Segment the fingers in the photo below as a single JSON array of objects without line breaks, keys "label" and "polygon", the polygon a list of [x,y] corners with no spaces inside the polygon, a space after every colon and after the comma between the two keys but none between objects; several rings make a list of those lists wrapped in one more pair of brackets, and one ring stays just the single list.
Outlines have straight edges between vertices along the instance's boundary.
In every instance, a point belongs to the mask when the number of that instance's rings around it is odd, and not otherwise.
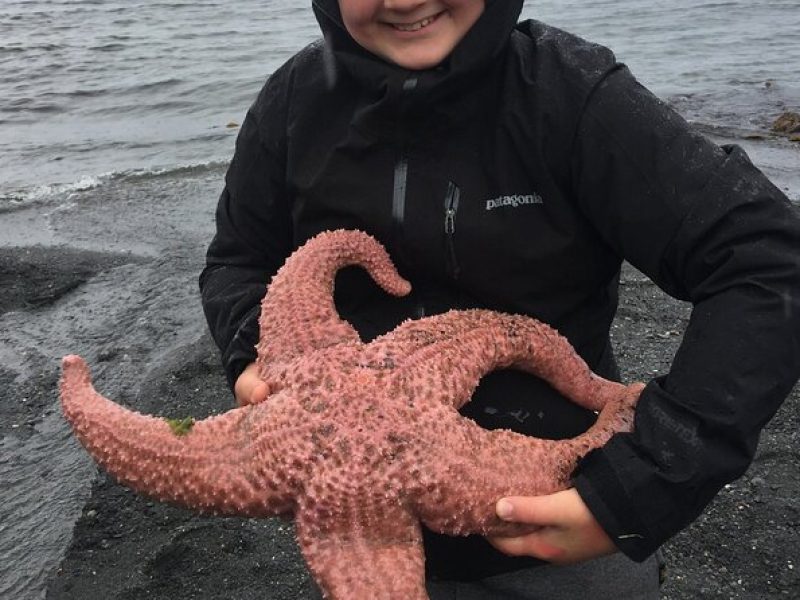
[{"label": "fingers", "polygon": [[568,521],[564,511],[569,511],[564,502],[565,492],[559,492],[553,495],[533,497],[509,497],[500,499],[496,506],[497,515],[503,520],[542,527],[537,531],[523,536],[506,538],[496,537],[488,540],[500,551],[513,556],[531,556],[551,562],[557,562],[565,555],[565,550],[559,546],[559,531],[553,529],[563,527]]},{"label": "fingers", "polygon": [[531,556],[545,561],[558,563],[565,556],[565,550],[548,539],[547,531],[543,530],[515,538],[492,537],[487,539],[495,548],[504,553],[511,556]]},{"label": "fingers", "polygon": [[570,564],[612,553],[618,550],[586,506],[575,489],[569,489],[546,496],[528,497],[509,497],[500,499],[496,506],[497,516],[506,521],[536,526],[538,530],[525,535],[514,537],[493,537],[488,539],[499,551],[516,556],[527,555],[558,564]]}]

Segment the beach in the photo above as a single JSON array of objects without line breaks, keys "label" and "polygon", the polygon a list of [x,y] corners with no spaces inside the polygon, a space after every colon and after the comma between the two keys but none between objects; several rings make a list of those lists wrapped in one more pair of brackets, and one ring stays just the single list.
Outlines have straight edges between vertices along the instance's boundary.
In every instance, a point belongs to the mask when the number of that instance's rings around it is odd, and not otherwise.
[{"label": "beach", "polygon": [[[0,424],[3,454],[0,465],[5,505],[0,534],[0,556],[17,567],[3,576],[2,598],[99,599],[314,598],[313,587],[295,544],[291,524],[277,519],[260,520],[204,517],[140,497],[101,474],[74,440],[56,402],[60,356],[78,352],[89,360],[98,390],[135,410],[170,417],[203,417],[231,409],[232,400],[202,314],[197,286],[205,248],[213,232],[213,214],[225,167],[219,166],[152,176],[125,176],[76,193],[58,206],[30,206],[4,213],[0,222],[0,365]],[[800,589],[800,565],[794,563],[800,518],[800,390],[796,388],[764,432],[754,464],[743,478],[726,486],[700,518],[666,545],[665,599],[724,598],[796,598]],[[613,340],[625,380],[645,380],[666,373],[688,319],[689,307],[664,295],[644,276],[626,265],[623,275],[620,309],[613,328]],[[800,182],[780,166],[800,157],[800,148],[779,137],[739,141],[764,169],[785,174],[780,184],[797,201]]]}]

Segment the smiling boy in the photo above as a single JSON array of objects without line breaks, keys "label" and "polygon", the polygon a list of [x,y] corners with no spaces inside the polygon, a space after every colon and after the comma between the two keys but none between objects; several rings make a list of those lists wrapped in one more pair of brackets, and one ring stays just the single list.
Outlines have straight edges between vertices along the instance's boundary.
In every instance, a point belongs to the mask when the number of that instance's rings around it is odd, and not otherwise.
[{"label": "smiling boy", "polygon": [[[621,261],[628,260],[673,296],[694,303],[693,316],[669,374],[649,382],[638,404],[634,433],[619,435],[584,459],[574,475],[574,488],[547,497],[497,499],[500,517],[543,526],[533,535],[510,539],[450,538],[426,531],[427,577],[433,598],[569,598],[588,593],[595,598],[657,598],[658,578],[654,554],[663,542],[693,520],[724,484],[742,474],[753,456],[759,432],[789,392],[800,371],[800,221],[783,194],[758,172],[739,148],[714,146],[640,85],[609,50],[532,20],[517,24],[522,0],[313,0],[313,7],[326,40],[301,51],[271,76],[244,122],[217,211],[217,229],[201,279],[204,308],[237,399],[260,400],[267,394],[254,369],[258,306],[267,282],[292,250],[320,231],[338,228],[364,229],[384,243],[414,290],[405,300],[387,298],[360,271],[343,271],[336,280],[336,309],[368,339],[394,328],[400,321],[457,308],[485,308],[534,316],[556,327],[600,376],[618,377],[609,334],[616,307]],[[571,437],[586,429],[595,416],[567,402],[536,378],[510,370],[487,375],[463,412],[484,426],[551,438]]]},{"label": "smiling boy", "polygon": [[419,70],[432,68],[440,64],[453,50],[482,14],[484,7],[484,0],[442,0],[429,2],[407,1],[388,1],[341,2],[340,7],[342,22],[353,39],[364,48],[387,61],[410,70]]}]

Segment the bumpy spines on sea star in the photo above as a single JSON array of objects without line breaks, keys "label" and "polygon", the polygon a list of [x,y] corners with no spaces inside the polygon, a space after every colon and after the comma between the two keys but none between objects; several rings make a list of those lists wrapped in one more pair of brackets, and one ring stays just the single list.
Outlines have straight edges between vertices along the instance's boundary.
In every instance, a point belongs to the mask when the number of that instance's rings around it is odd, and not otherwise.
[{"label": "bumpy spines on sea star", "polygon": [[[534,319],[480,310],[456,311],[407,323],[366,345],[333,310],[332,289],[335,270],[346,264],[365,264],[388,292],[402,294],[409,290],[377,242],[357,231],[320,235],[296,252],[276,276],[263,303],[258,362],[272,393],[266,401],[196,423],[178,436],[166,421],[133,413],[100,396],[92,389],[86,364],[77,357],[65,357],[61,388],[64,413],[93,457],[116,478],[145,494],[193,508],[248,515],[294,514],[300,548],[325,597],[354,600],[402,598],[426,599],[420,521],[434,530],[455,535],[519,533],[525,528],[499,521],[493,510],[497,498],[507,495],[537,495],[564,489],[579,458],[617,432],[630,430],[641,384],[626,386],[597,378],[557,332]],[[479,379],[490,370],[507,367],[522,369],[548,380],[561,392],[584,407],[601,410],[596,425],[572,440],[539,440],[504,430],[486,431],[455,411],[468,399]]]},{"label": "bumpy spines on sea star", "polygon": [[251,516],[271,516],[292,511],[297,487],[286,485],[292,468],[281,454],[274,451],[274,440],[289,437],[294,432],[272,427],[268,420],[254,419],[251,408],[237,409],[196,423],[184,434],[177,434],[165,419],[142,415],[127,409],[103,397],[93,389],[87,364],[78,356],[70,355],[63,358],[60,386],[62,409],[76,436],[99,465],[122,483],[155,499],[202,511]]},{"label": "bumpy spines on sea star", "polygon": [[291,255],[269,284],[269,292],[262,301],[259,325],[258,362],[262,378],[268,381],[271,377],[270,370],[301,354],[339,344],[360,343],[360,338],[354,328],[337,314],[333,300],[334,277],[341,268],[352,265],[362,266],[386,292],[398,296],[407,295],[411,288],[410,283],[398,274],[384,247],[371,236],[359,231],[336,230],[321,233],[307,242],[303,247]]},{"label": "bumpy spines on sea star", "polygon": [[[439,391],[440,397],[458,409],[468,402],[481,377],[496,369],[513,368],[529,372],[546,381],[563,395],[584,408],[599,412],[608,401],[619,397],[626,386],[597,377],[567,340],[546,324],[531,318],[485,310],[459,310],[404,323],[391,332],[373,341],[366,352],[372,362],[391,361],[397,368],[406,367],[423,381],[418,384],[420,388]],[[447,357],[446,364],[439,358],[443,356]]]},{"label": "bumpy spines on sea star", "polygon": [[[451,311],[416,321],[407,321],[392,332],[369,345],[374,356],[391,356],[404,380],[402,385],[417,392],[404,395],[422,395],[458,409],[468,401],[481,378],[495,369],[511,367],[529,372],[543,379],[568,399],[583,407],[600,412],[597,422],[585,433],[572,439],[555,441],[531,438],[506,430],[486,432],[469,420],[451,426],[468,437],[459,446],[462,450],[440,464],[441,473],[434,493],[423,493],[415,510],[427,526],[439,532],[454,535],[470,533],[497,534],[510,531],[508,525],[497,520],[493,508],[497,498],[508,495],[543,495],[569,487],[570,477],[579,460],[591,450],[605,444],[613,434],[632,430],[633,410],[643,385],[627,386],[596,376],[564,337],[547,325],[534,319],[484,310]],[[435,416],[438,423],[447,423],[448,414]],[[482,439],[481,443],[470,443],[469,438]]]},{"label": "bumpy spines on sea star", "polygon": [[[566,440],[535,439],[507,430],[484,431],[475,423],[464,418],[458,425],[444,415],[438,415],[441,425],[439,437],[446,438],[445,427],[454,427],[462,443],[459,451],[446,456],[436,465],[426,465],[425,471],[434,483],[427,489],[420,489],[413,509],[421,521],[434,531],[451,535],[478,533],[484,535],[500,535],[519,534],[524,527],[499,521],[494,510],[496,501],[501,497],[514,495],[535,496],[553,493],[570,487],[571,475],[580,459],[593,449],[604,445],[615,433],[629,431],[633,422],[633,408],[643,386],[637,384],[623,389],[619,398],[610,403],[601,411],[597,421],[588,431],[578,437]],[[441,456],[446,441],[440,443],[433,437],[429,449],[432,455]]]}]

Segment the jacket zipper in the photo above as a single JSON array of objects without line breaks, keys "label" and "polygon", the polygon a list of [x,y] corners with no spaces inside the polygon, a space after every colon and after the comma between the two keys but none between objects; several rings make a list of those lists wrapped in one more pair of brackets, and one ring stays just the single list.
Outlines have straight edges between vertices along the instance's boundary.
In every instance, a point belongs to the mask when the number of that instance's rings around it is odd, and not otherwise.
[{"label": "jacket zipper", "polygon": [[401,150],[395,163],[394,170],[392,205],[392,222],[393,236],[395,243],[395,247],[399,249],[402,247],[404,222],[405,218],[405,209],[407,186],[408,164],[408,160],[405,152]]},{"label": "jacket zipper", "polygon": [[[407,191],[408,167],[408,157],[405,142],[401,142],[394,168],[392,207],[392,233],[395,249],[402,259],[404,244],[404,232],[405,210]],[[414,91],[418,82],[417,77],[412,75],[402,82],[402,94],[408,94]],[[414,304],[413,313],[415,318],[425,317],[426,309],[423,302],[417,294],[413,294],[416,298]],[[404,132],[400,139],[405,140]]]},{"label": "jacket zipper", "polygon": [[[392,234],[396,253],[398,254],[398,258],[402,257],[404,245],[403,246],[406,195],[407,189],[408,159],[404,151],[401,151],[395,163],[394,172],[393,194],[392,203]],[[416,298],[413,311],[414,318],[420,318],[424,317],[426,312],[425,307],[419,297],[415,295]]]},{"label": "jacket zipper", "polygon": [[[408,158],[404,141],[405,137],[402,117],[398,123],[401,143],[394,168],[392,207],[392,234],[396,249],[401,249],[403,245],[406,196],[407,190],[408,166]],[[404,80],[402,84],[402,97],[412,92],[417,86],[417,77],[412,75]]]},{"label": "jacket zipper", "polygon": [[444,228],[447,258],[447,268],[450,275],[453,279],[458,279],[460,272],[460,267],[458,263],[455,247],[455,224],[460,196],[460,189],[454,182],[449,181],[444,203],[445,213]]}]

